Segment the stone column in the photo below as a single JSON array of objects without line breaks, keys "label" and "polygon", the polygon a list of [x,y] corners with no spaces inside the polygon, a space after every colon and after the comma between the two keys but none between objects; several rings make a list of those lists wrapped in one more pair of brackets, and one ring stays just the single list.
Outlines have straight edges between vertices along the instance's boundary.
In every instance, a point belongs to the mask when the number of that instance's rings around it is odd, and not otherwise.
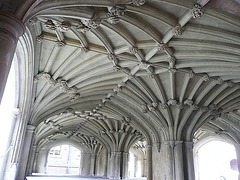
[{"label": "stone column", "polygon": [[2,98],[7,79],[10,69],[13,57],[18,39],[24,32],[25,31],[25,27],[23,23],[17,19],[11,14],[0,12],[0,58],[0,104]]},{"label": "stone column", "polygon": [[27,170],[27,175],[32,175],[33,169],[34,160],[37,146],[33,145],[31,149],[31,151],[30,155],[31,153],[30,157]]},{"label": "stone column", "polygon": [[108,170],[108,159],[109,157],[107,152],[105,152],[104,157],[104,172],[103,177],[107,177],[108,173],[107,174]]},{"label": "stone column", "polygon": [[174,151],[174,160],[175,178],[177,180],[184,180],[183,162],[182,146],[183,141],[176,141],[175,140],[173,149]]},{"label": "stone column", "polygon": [[195,180],[194,166],[193,153],[193,142],[184,142],[183,152],[184,166],[184,173],[185,175],[184,180]]},{"label": "stone column", "polygon": [[152,145],[146,145],[146,149],[147,161],[147,180],[152,180],[152,172],[153,174],[152,169]]},{"label": "stone column", "polygon": [[36,161],[36,167],[35,165],[36,169],[36,173],[45,173],[46,171],[46,162],[48,155],[49,152],[44,148],[43,147],[40,151],[39,149],[38,155]]},{"label": "stone column", "polygon": [[91,156],[90,169],[89,175],[93,175],[91,176],[95,175],[95,167],[96,157],[95,156]]},{"label": "stone column", "polygon": [[138,162],[138,158],[135,154],[134,156],[134,177],[136,177],[136,175],[138,168],[138,163],[137,165]]},{"label": "stone column", "polygon": [[127,152],[123,152],[123,156],[122,154],[123,158],[123,162],[122,167],[123,168],[122,173],[122,179],[127,179],[128,177],[128,163],[129,153]]},{"label": "stone column", "polygon": [[173,149],[174,145],[174,141],[164,141],[161,143],[160,158],[160,162],[164,162],[165,163],[161,163],[159,169],[159,174],[154,177],[160,177],[160,179],[169,180],[174,180],[175,175],[174,168],[175,168],[174,161],[174,151]]},{"label": "stone column", "polygon": [[91,153],[89,153],[83,152],[82,155],[82,175],[89,175],[90,174],[91,160]]},{"label": "stone column", "polygon": [[100,166],[100,156],[98,156],[100,155],[96,156],[95,167],[95,176],[100,176],[100,171],[101,173]]},{"label": "stone column", "polygon": [[34,132],[35,127],[31,125],[27,125],[27,126],[24,142],[23,147],[21,152],[21,156],[17,172],[17,175],[18,179],[25,179],[27,167],[28,160],[30,151],[30,147],[31,145]]},{"label": "stone column", "polygon": [[117,179],[121,179],[122,174],[121,173],[121,167],[122,169],[121,164],[122,152],[115,152],[115,168],[113,169],[114,171],[114,178]]},{"label": "stone column", "polygon": [[35,152],[34,159],[33,167],[33,171],[31,172],[36,173],[37,171],[36,172],[37,168],[37,161],[39,152]]},{"label": "stone column", "polygon": [[146,177],[147,175],[147,158],[146,160],[144,156],[144,159],[142,161],[142,177]]}]

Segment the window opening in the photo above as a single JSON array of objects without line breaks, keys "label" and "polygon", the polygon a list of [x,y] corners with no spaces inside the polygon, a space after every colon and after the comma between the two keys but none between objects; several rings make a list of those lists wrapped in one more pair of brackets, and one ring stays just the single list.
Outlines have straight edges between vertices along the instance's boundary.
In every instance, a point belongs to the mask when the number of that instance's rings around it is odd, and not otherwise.
[{"label": "window opening", "polygon": [[77,175],[79,174],[81,155],[81,151],[74,147],[69,145],[60,145],[62,146],[57,146],[50,149],[48,154],[47,167],[47,174],[66,174]]}]

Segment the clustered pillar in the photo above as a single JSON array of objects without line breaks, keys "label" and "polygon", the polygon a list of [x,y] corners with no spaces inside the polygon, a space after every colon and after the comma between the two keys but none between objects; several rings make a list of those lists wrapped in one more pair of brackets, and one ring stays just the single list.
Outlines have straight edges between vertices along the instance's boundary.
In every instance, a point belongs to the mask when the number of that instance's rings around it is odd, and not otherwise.
[{"label": "clustered pillar", "polygon": [[14,17],[13,15],[1,12],[0,13],[0,58],[0,104],[2,98],[6,83],[7,79],[10,69],[13,57],[18,39],[24,32],[25,31],[25,27],[23,23]]},{"label": "clustered pillar", "polygon": [[156,151],[154,151],[154,157],[160,162],[155,162],[158,168],[155,167],[154,172],[154,179],[158,178],[166,180],[194,180],[195,178],[194,170],[193,153],[193,143],[191,142],[177,141],[164,141],[161,143],[161,147],[160,152]]},{"label": "clustered pillar", "polygon": [[146,149],[147,161],[147,180],[152,180],[153,179],[152,172],[153,174],[152,167],[152,145],[146,145]]},{"label": "clustered pillar", "polygon": [[32,140],[35,128],[35,126],[29,125],[28,125],[26,130],[25,141],[24,139],[23,149],[21,153],[21,157],[20,160],[21,164],[18,169],[17,176],[20,179],[24,179],[26,175],[27,165],[30,151]]}]

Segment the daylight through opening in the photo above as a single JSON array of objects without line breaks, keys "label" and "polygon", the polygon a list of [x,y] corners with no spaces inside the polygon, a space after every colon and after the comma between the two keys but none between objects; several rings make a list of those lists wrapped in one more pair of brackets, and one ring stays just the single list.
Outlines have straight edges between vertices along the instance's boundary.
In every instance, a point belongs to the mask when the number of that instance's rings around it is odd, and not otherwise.
[{"label": "daylight through opening", "polygon": [[70,145],[62,145],[51,148],[50,150],[49,150],[47,162],[47,174],[60,174],[79,175],[80,173],[80,167],[81,155],[81,151],[78,149]]},{"label": "daylight through opening", "polygon": [[197,176],[197,180],[238,180],[237,158],[235,149],[233,145],[224,142],[216,141],[211,141],[200,147],[197,154],[198,158],[197,157],[198,164],[197,162],[199,172],[198,172]]}]

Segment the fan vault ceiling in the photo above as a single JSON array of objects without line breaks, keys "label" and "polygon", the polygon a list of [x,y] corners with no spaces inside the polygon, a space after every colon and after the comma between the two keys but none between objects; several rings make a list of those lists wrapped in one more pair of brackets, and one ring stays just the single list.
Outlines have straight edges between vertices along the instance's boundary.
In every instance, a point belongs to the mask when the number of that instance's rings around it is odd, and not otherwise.
[{"label": "fan vault ceiling", "polygon": [[149,144],[156,143],[166,140],[197,140],[209,133],[220,134],[238,143],[240,130],[239,125],[240,114],[239,110],[240,100],[240,74],[239,70],[240,50],[240,22],[239,17],[230,14],[224,13],[210,5],[206,5],[207,1],[199,1],[197,5],[191,0],[182,1],[168,0],[164,1],[150,0],[122,0],[116,1],[104,0],[92,1],[86,0],[56,1],[46,0],[39,4],[25,19],[30,19],[26,23],[34,39],[35,58],[34,71],[34,94],[31,112],[30,124],[36,126],[35,144],[42,147],[54,141],[60,141],[64,139],[92,146],[96,145],[118,151],[126,150],[137,141],[145,141]]}]

